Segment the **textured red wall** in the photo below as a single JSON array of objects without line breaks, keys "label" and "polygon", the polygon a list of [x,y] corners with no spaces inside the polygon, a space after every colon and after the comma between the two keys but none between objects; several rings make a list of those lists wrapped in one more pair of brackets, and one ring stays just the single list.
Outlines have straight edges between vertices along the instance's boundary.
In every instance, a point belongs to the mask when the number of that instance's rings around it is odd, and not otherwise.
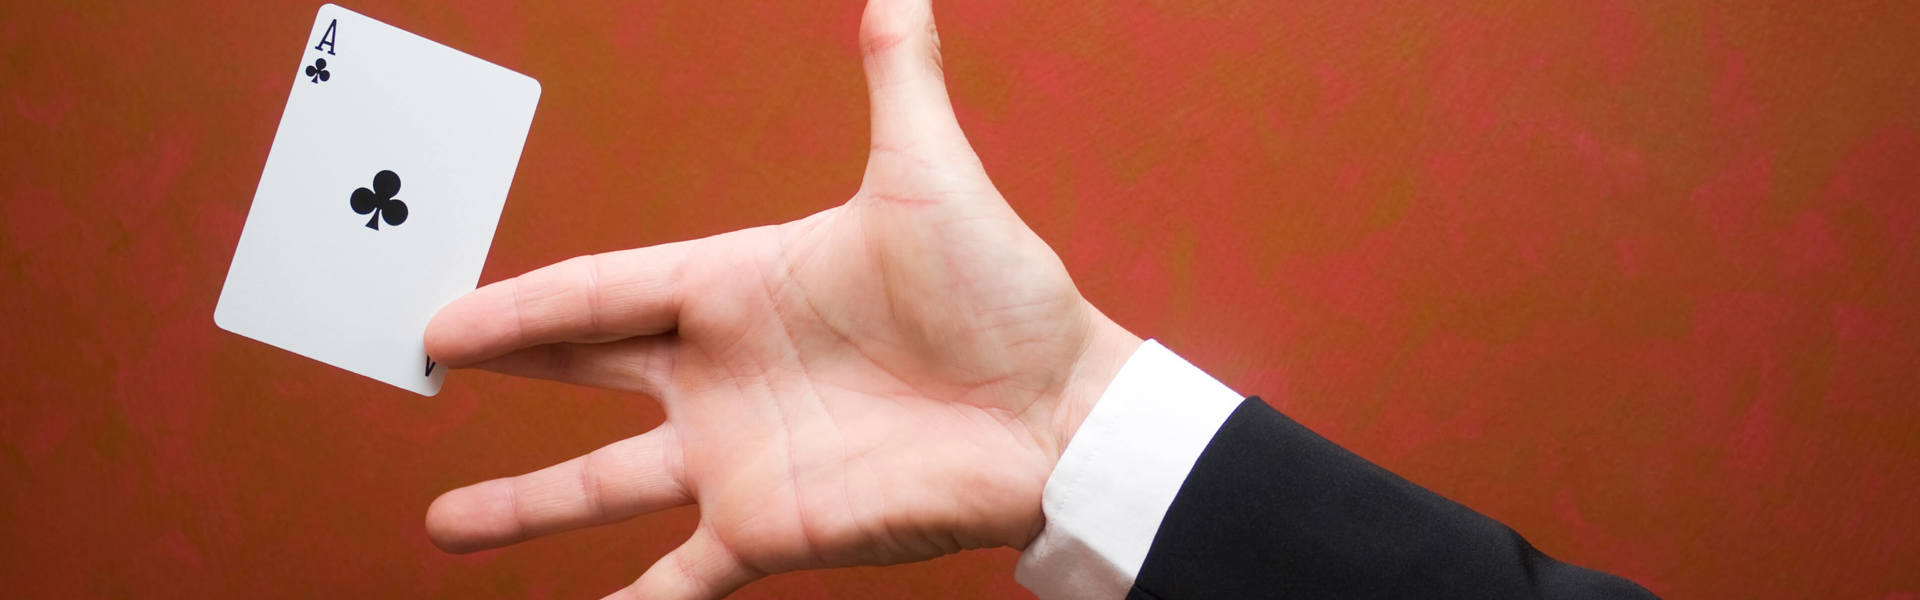
[{"label": "textured red wall", "polygon": [[[1513,525],[1551,554],[1629,576],[1672,598],[1915,598],[1920,582],[1920,12],[1909,2],[1128,2],[1097,4],[995,0],[938,6],[958,115],[1007,198],[1064,257],[1086,294],[1115,318],[1376,461]],[[691,508],[469,557],[439,554],[419,524],[429,499],[449,487],[544,466],[645,429],[662,417],[647,399],[463,372],[426,400],[217,330],[211,313],[317,3],[76,3],[27,0],[0,5],[0,315],[0,594],[9,597],[591,597],[621,587],[690,530]],[[865,95],[854,44],[859,2],[430,3],[367,1],[350,7],[539,78],[545,91],[483,281],[580,254],[663,242],[798,217],[844,200],[857,186],[865,153]],[[903,567],[782,575],[746,588],[741,597],[1020,597],[1004,549]]]}]

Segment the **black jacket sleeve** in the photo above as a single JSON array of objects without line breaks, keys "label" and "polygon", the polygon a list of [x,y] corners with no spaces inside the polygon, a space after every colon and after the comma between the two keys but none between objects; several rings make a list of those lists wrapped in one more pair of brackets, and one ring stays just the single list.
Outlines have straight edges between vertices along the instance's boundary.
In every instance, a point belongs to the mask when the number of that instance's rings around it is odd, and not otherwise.
[{"label": "black jacket sleeve", "polygon": [[1508,527],[1415,485],[1343,449],[1269,407],[1257,397],[1247,399],[1227,419],[1199,457],[1163,519],[1128,597],[1132,600],[1363,598],[1581,599],[1654,598],[1650,592],[1626,580],[1547,558]]}]

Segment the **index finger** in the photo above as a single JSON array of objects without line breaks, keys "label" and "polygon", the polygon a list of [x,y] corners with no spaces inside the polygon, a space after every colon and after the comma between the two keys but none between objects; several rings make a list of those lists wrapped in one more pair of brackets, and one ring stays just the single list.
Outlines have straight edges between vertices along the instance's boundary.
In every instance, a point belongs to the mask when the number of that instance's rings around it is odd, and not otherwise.
[{"label": "index finger", "polygon": [[577,257],[482,287],[441,309],[428,324],[424,339],[428,356],[454,367],[466,366],[527,347],[556,342],[600,342],[674,330],[681,305],[680,280],[692,241],[664,245]]}]

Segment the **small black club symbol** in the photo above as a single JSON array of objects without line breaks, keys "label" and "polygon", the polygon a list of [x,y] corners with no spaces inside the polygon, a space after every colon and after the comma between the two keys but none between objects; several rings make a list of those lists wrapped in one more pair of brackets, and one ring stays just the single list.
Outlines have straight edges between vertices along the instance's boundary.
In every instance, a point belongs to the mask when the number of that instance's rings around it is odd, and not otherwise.
[{"label": "small black club symbol", "polygon": [[305,74],[310,77],[313,82],[317,83],[329,80],[331,74],[327,69],[327,61],[323,58],[316,58],[314,64],[305,68]]},{"label": "small black club symbol", "polygon": [[400,177],[392,171],[382,170],[373,177],[372,188],[358,188],[351,194],[351,207],[358,214],[372,214],[365,226],[378,231],[378,223],[383,220],[390,226],[399,226],[408,219],[408,206],[402,201],[395,198],[401,187]]}]

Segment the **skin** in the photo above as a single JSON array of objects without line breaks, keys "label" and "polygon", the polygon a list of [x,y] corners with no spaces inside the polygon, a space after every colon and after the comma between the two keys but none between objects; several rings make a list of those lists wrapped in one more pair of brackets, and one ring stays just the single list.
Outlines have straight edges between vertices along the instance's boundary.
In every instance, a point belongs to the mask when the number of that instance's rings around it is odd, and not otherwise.
[{"label": "skin", "polygon": [[872,0],[862,18],[861,43],[871,102],[872,148],[860,191],[845,203],[797,221],[684,242],[575,258],[481,288],[441,310],[426,331],[426,350],[442,363],[635,392],[659,399],[668,419],[652,430],[534,473],[473,484],[441,495],[428,510],[425,526],[437,546],[452,552],[472,552],[696,502],[702,521],[690,537],[613,598],[717,599],[767,574],[804,569],[919,561],[971,548],[1028,545],[1042,529],[1041,491],[1072,434],[1141,340],[1112,322],[1080,295],[1056,254],[1023,223],[992,185],[955,120],[945,88],[929,0]]}]

